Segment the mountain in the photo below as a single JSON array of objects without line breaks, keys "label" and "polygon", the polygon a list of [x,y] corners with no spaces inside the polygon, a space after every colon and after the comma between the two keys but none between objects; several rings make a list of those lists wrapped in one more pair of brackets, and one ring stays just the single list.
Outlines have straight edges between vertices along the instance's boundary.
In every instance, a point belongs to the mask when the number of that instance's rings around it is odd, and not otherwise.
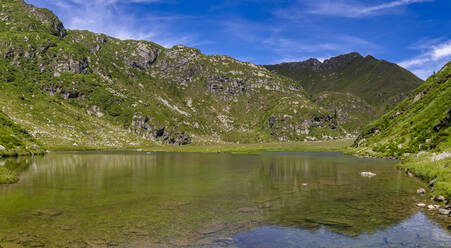
[{"label": "mountain", "polygon": [[[381,115],[387,110],[399,103],[409,92],[419,86],[423,81],[410,72],[402,68],[395,64],[369,56],[364,57],[355,52],[327,59],[323,63],[316,59],[310,59],[305,61],[299,62],[284,63],[275,65],[266,65],[265,67],[271,71],[291,78],[297,81],[310,94],[317,99],[320,106],[325,93],[332,92],[337,96],[347,94],[348,100],[352,95],[355,101],[360,101],[364,106],[357,116],[355,109],[341,109],[340,112],[349,115],[351,119],[358,119],[362,123],[357,127],[362,127],[376,117]],[[334,106],[325,105],[329,109]],[[356,124],[354,120],[349,123]]]},{"label": "mountain", "polygon": [[3,0],[0,5],[0,104],[5,117],[11,120],[47,148],[54,149],[133,147],[160,144],[178,144],[224,142],[257,142],[315,140],[349,135],[335,111],[322,107],[312,100],[301,86],[293,80],[271,72],[261,66],[241,62],[226,56],[206,56],[196,49],[179,45],[168,49],[148,41],[120,40],[105,35],[79,30],[67,30],[58,18],[49,10],[37,8],[20,0]]},{"label": "mountain", "polygon": [[446,65],[436,74],[432,76],[422,85],[410,93],[400,104],[380,118],[368,125],[355,142],[354,147],[357,147],[359,153],[363,154],[381,156],[392,156],[400,158],[405,157],[424,151],[445,151],[451,149],[451,62]]}]

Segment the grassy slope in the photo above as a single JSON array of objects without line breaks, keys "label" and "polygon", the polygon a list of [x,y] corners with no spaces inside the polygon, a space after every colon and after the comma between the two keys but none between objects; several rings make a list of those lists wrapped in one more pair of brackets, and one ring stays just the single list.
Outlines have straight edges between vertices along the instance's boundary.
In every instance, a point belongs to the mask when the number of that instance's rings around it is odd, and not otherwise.
[{"label": "grassy slope", "polygon": [[[28,133],[17,125],[10,119],[0,110],[0,157],[10,156],[25,155],[36,154],[44,152],[40,147],[38,142]],[[18,176],[15,171],[10,169],[6,167],[0,163],[0,184],[7,183],[14,183],[18,181]]]},{"label": "grassy slope", "polygon": [[364,155],[403,158],[407,159],[400,166],[409,170],[426,180],[437,179],[434,194],[441,194],[451,198],[451,158],[436,161],[432,161],[434,154],[451,153],[451,96],[451,61],[437,73],[429,78],[425,83],[409,94],[407,98],[391,111],[369,125],[356,141],[354,145],[357,152]]},{"label": "grassy slope", "polygon": [[26,131],[13,122],[10,118],[1,111],[0,112],[0,143],[1,147],[0,152],[0,156],[6,156],[25,155],[33,153],[36,154],[42,152],[42,148],[40,148],[37,141]]}]

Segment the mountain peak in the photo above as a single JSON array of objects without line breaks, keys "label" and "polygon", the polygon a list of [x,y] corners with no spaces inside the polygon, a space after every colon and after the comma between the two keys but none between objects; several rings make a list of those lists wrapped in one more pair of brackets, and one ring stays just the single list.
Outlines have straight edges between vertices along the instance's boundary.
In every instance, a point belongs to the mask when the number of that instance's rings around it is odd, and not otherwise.
[{"label": "mountain peak", "polygon": [[355,60],[364,58],[357,52],[353,52],[347,54],[341,55],[327,59],[323,62],[323,69],[329,70],[334,69],[341,66],[352,63]]}]

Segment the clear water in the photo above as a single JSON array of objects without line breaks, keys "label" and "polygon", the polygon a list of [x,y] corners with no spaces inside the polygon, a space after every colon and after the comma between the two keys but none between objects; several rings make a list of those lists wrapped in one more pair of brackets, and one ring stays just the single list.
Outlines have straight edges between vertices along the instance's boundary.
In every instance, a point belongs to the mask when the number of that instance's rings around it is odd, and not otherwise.
[{"label": "clear water", "polygon": [[[425,187],[420,181],[407,176],[395,168],[393,160],[361,159],[336,153],[312,153],[276,152],[252,155],[179,153],[88,152],[84,153],[52,153],[43,157],[10,159],[0,164],[21,171],[21,181],[16,185],[0,185],[0,247],[283,247],[451,247],[451,233],[445,227],[447,221],[420,211],[415,204],[426,199],[415,194],[417,187]],[[370,178],[359,176],[362,171],[372,171],[378,175]]]}]

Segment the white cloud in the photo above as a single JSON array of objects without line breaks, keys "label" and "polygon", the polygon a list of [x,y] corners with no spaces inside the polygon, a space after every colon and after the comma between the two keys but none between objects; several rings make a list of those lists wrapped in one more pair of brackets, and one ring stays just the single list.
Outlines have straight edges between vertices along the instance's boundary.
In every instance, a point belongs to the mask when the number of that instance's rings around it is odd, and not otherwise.
[{"label": "white cloud", "polygon": [[[451,60],[451,40],[447,40],[437,44],[429,46],[430,47],[419,46],[421,51],[420,54],[410,59],[398,63],[400,66],[410,70],[418,76],[423,79],[425,79],[431,75],[432,75],[434,71],[438,71],[441,67]],[[435,38],[434,42],[438,42]],[[429,41],[424,43],[430,43]]]},{"label": "white cloud", "polygon": [[144,4],[175,4],[176,2],[172,0],[29,0],[29,2],[38,6],[47,6],[52,5],[56,8],[52,8],[63,21],[65,26],[70,29],[88,30],[93,32],[106,34],[121,39],[149,40],[166,47],[170,47],[177,44],[193,45],[197,41],[196,37],[185,34],[174,34],[171,26],[173,21],[185,17],[161,15],[146,13],[142,16],[138,17],[126,12],[125,8],[121,4],[133,3]]},{"label": "white cloud", "polygon": [[313,14],[333,16],[337,16],[353,18],[366,16],[386,14],[390,9],[415,3],[426,2],[431,2],[435,0],[400,0],[392,1],[376,5],[368,6],[355,1],[345,0],[315,0],[313,1],[308,1],[307,4],[308,9],[307,12]]}]

